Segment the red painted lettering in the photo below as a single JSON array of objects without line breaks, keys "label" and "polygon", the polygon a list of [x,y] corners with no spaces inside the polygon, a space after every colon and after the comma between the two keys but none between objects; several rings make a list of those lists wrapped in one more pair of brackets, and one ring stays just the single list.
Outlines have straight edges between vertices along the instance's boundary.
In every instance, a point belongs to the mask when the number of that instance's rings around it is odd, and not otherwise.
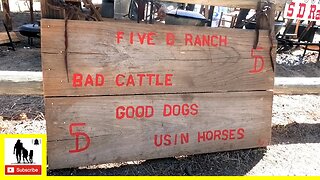
[{"label": "red painted lettering", "polygon": [[135,83],[132,75],[129,75],[128,80],[126,86],[131,86],[129,85],[134,86],[135,86]]},{"label": "red painted lettering", "polygon": [[233,129],[230,129],[230,134],[229,132],[230,137],[229,138],[230,140],[234,140],[235,138],[235,131],[237,130]]},{"label": "red painted lettering", "polygon": [[140,119],[145,118],[149,118],[153,117],[154,113],[154,108],[151,106],[136,106],[138,107],[130,106],[127,107],[123,106],[118,106],[116,109],[116,119],[120,120],[125,118],[128,119],[133,119],[135,118]]},{"label": "red painted lettering", "polygon": [[[84,151],[89,148],[90,143],[90,139],[88,135],[89,134],[87,134],[83,132],[75,132],[73,131],[75,127],[79,127],[86,126],[86,123],[73,123],[69,125],[69,132],[71,136],[75,136],[76,137],[75,148],[76,149],[69,150],[69,153],[76,153]],[[86,142],[86,143],[83,147],[79,147],[79,137],[83,136]]]},{"label": "red painted lettering", "polygon": [[222,140],[228,140],[229,136],[229,130],[225,129],[226,130],[222,130]]},{"label": "red painted lettering", "polygon": [[244,134],[244,129],[243,128],[239,128],[237,131],[237,135],[238,135],[237,139],[243,139],[245,135]]},{"label": "red painted lettering", "polygon": [[195,39],[194,46],[201,46],[202,43],[201,42],[200,36],[198,34]]},{"label": "red painted lettering", "polygon": [[171,135],[170,134],[166,134],[165,136],[164,134],[164,143],[162,143],[166,146],[172,145],[171,144]]},{"label": "red painted lettering", "polygon": [[[159,139],[157,134],[156,136],[155,134],[154,139],[154,144],[156,147],[160,147],[162,144],[162,135],[159,136]],[[158,140],[159,140],[159,141],[158,142]]]},{"label": "red painted lettering", "polygon": [[317,10],[316,19],[316,20],[320,20],[320,10]]},{"label": "red painted lettering", "polygon": [[315,15],[316,9],[317,6],[315,5],[311,5],[310,8],[310,12],[308,18],[311,19],[315,19]]},{"label": "red painted lettering", "polygon": [[211,131],[207,131],[206,134],[206,140],[210,140],[209,141],[213,139],[213,132]]},{"label": "red painted lettering", "polygon": [[306,8],[306,4],[304,3],[299,3],[299,13],[297,14],[297,18],[303,18],[305,13]]},{"label": "red painted lettering", "polygon": [[220,135],[221,137],[221,131],[219,130],[215,130],[214,133],[214,140],[220,140],[221,139]]},{"label": "red painted lettering", "polygon": [[205,137],[206,133],[204,132],[200,133],[199,131],[198,134],[198,142],[205,141],[206,140]]},{"label": "red painted lettering", "polygon": [[184,144],[189,143],[189,133],[184,134],[186,133],[181,133],[181,144]]},{"label": "red painted lettering", "polygon": [[193,43],[192,40],[193,42],[193,38],[192,34],[185,34],[185,45],[191,45],[192,47]]},{"label": "red painted lettering", "polygon": [[139,119],[144,117],[145,113],[144,110],[145,112],[145,108],[142,106],[138,106],[136,109],[136,117]]},{"label": "red painted lettering", "polygon": [[156,74],[156,84],[154,85],[158,86],[162,86],[163,84],[164,83],[160,82],[160,75],[158,74]]},{"label": "red painted lettering", "polygon": [[116,81],[115,79],[116,85],[120,87],[124,85],[126,83],[122,82],[120,83],[119,81],[121,77],[124,78],[126,77],[122,74],[120,74],[116,76]]},{"label": "red painted lettering", "polygon": [[145,76],[145,74],[137,74],[137,75],[139,78],[139,86],[142,86],[143,84],[143,79]]},{"label": "red painted lettering", "polygon": [[83,77],[82,74],[73,74],[73,87],[82,87],[82,81]]},{"label": "red painted lettering", "polygon": [[293,15],[295,4],[295,2],[291,2],[289,5],[288,9],[287,14],[288,17],[292,17]]},{"label": "red painted lettering", "polygon": [[198,142],[210,141],[212,140],[216,141],[223,140],[221,141],[232,140],[236,140],[243,139],[245,135],[244,134],[244,130],[243,128],[239,128],[237,129],[233,129],[215,130],[214,131],[208,130],[209,131],[198,132]]},{"label": "red painted lettering", "polygon": [[167,74],[163,75],[159,74],[138,74],[134,75],[130,74],[131,75],[126,76],[122,74],[118,74],[116,77],[115,82],[118,87],[125,86],[172,86],[172,80],[173,74]]},{"label": "red painted lettering", "polygon": [[165,146],[169,146],[176,145],[185,144],[189,143],[189,137],[190,139],[189,133],[181,133],[179,134],[166,134],[154,135],[154,145],[157,147]]},{"label": "red painted lettering", "polygon": [[181,111],[182,115],[187,116],[188,116],[190,112],[189,109],[189,105],[187,104],[183,104],[182,106],[182,110]]},{"label": "red painted lettering", "polygon": [[166,41],[167,45],[172,46],[175,44],[175,35],[172,33],[167,33],[166,37]]},{"label": "red painted lettering", "polygon": [[220,36],[219,43],[220,46],[227,46],[227,36],[222,37],[224,36]]},{"label": "red painted lettering", "polygon": [[120,39],[123,39],[124,32],[118,31],[116,36],[117,40],[117,44],[119,44],[120,43]]},{"label": "red painted lettering", "polygon": [[129,40],[130,44],[133,44],[133,39],[134,33],[132,31],[130,34],[130,39]]},{"label": "red painted lettering", "polygon": [[116,119],[122,119],[125,117],[125,113],[124,110],[125,112],[125,107],[124,106],[120,106],[116,108]]},{"label": "red painted lettering", "polygon": [[146,111],[145,117],[148,118],[152,117],[154,114],[154,108],[151,106],[146,106],[146,108],[145,113]]},{"label": "red painted lettering", "polygon": [[91,86],[95,86],[99,87],[103,86],[105,82],[104,80],[104,76],[101,74],[96,74],[95,77],[95,82],[93,76],[89,74],[87,76],[85,79],[85,81],[83,84],[83,79],[84,79],[82,74],[74,74],[73,77],[73,87],[81,87],[86,86],[84,87]]},{"label": "red painted lettering", "polygon": [[167,104],[164,104],[163,112],[163,116],[166,117],[171,116],[172,112],[171,105]]},{"label": "red painted lettering", "polygon": [[84,86],[89,86],[87,85],[94,86],[93,84],[93,80],[91,75],[89,73],[88,75],[85,82]]},{"label": "red painted lettering", "polygon": [[165,86],[172,86],[172,80],[173,74],[166,74],[165,77]]},{"label": "red painted lettering", "polygon": [[146,35],[144,32],[142,35],[139,33],[138,32],[138,37],[140,44],[144,44],[144,40],[146,36]]},{"label": "red painted lettering", "polygon": [[147,74],[147,76],[149,79],[149,84],[151,87],[153,78],[155,75],[155,74]]},{"label": "red painted lettering", "polygon": [[165,104],[163,108],[163,115],[164,117],[175,116],[179,116],[181,115],[186,116],[190,116],[190,115],[194,116],[198,114],[198,106],[197,104],[193,104],[189,105],[190,104],[175,105]]},{"label": "red painted lettering", "polygon": [[198,110],[199,106],[196,104],[192,104],[190,107],[190,108],[192,111],[190,113],[191,115],[196,116],[198,114]]},{"label": "red painted lettering", "polygon": [[153,36],[157,35],[155,34],[157,33],[151,32],[149,34],[148,32],[147,44],[150,45],[155,45],[155,43],[153,41]]},{"label": "red painted lettering", "polygon": [[[253,69],[248,72],[254,74],[258,73],[262,72],[262,71],[264,68],[264,59],[263,57],[259,55],[255,55],[254,53],[254,49],[251,50],[251,55],[254,59],[254,65]],[[262,48],[261,47],[257,47],[257,50],[262,50]],[[260,62],[260,66],[258,66],[258,62]]]},{"label": "red painted lettering", "polygon": [[211,46],[215,47],[220,46],[227,46],[228,42],[228,40],[227,36],[223,36],[209,35],[196,35],[194,36],[190,34],[185,34],[185,45],[188,46],[188,45],[193,46]]},{"label": "red painted lettering", "polygon": [[134,110],[135,110],[133,106],[128,106],[126,109],[126,117],[129,119],[134,118]]},{"label": "red painted lettering", "polygon": [[210,46],[210,36],[209,35],[205,36],[207,35],[203,35],[202,40],[202,46]]},{"label": "red painted lettering", "polygon": [[95,83],[97,87],[101,86],[100,87],[104,85],[104,80],[105,82],[104,77],[102,74],[97,74],[96,77],[96,82]]},{"label": "red painted lettering", "polygon": [[179,116],[180,114],[180,105],[173,105],[173,111],[172,111],[174,116]]},{"label": "red painted lettering", "polygon": [[215,44],[215,39],[218,39],[218,37],[214,35],[212,36],[211,37],[211,46],[216,47],[219,45],[216,43]]}]

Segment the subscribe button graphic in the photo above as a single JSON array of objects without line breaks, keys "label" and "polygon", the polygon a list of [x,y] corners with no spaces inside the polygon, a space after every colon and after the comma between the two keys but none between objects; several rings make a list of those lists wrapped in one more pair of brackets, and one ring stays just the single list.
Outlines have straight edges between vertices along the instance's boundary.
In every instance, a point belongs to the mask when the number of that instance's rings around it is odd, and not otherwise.
[{"label": "subscribe button graphic", "polygon": [[41,165],[6,165],[5,168],[5,175],[41,175]]}]

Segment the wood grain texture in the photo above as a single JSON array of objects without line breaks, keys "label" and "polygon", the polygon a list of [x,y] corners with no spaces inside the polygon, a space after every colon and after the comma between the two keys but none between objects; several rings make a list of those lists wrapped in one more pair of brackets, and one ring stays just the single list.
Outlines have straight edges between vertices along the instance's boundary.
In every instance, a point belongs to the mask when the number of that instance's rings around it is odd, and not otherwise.
[{"label": "wood grain texture", "polygon": [[[250,91],[255,90],[267,90],[273,88],[273,70],[271,66],[269,52],[270,44],[267,31],[260,31],[259,46],[264,49],[254,52],[264,58],[265,66],[262,72],[255,74],[248,73],[253,69],[254,59],[251,54],[255,32],[246,30],[224,29],[214,29],[208,28],[137,24],[127,23],[68,21],[68,44],[67,63],[69,78],[68,82],[65,58],[64,21],[56,20],[42,20],[42,57],[44,77],[44,96],[73,96],[96,95],[140,94],[167,93],[200,92]],[[139,73],[173,74],[173,86],[169,87],[141,86],[127,87],[116,87],[115,79],[118,74],[123,74],[127,76],[131,74],[135,75]],[[228,38],[227,46],[213,47],[185,46],[184,37],[185,33],[204,35],[216,35]],[[105,86],[99,87],[72,88],[72,77],[73,73],[89,74],[93,75],[99,73],[105,75]],[[133,41],[136,45],[129,44],[127,35],[131,32],[156,32],[157,36],[153,38],[156,45],[152,46],[137,44],[138,40]],[[176,35],[175,46],[167,46],[165,34],[170,32]],[[126,37],[120,44],[116,44],[116,35],[117,31],[123,31]]]},{"label": "wood grain texture", "polygon": [[[5,44],[10,43],[9,37],[8,36],[6,32],[0,32],[0,44]],[[19,42],[20,40],[17,35],[16,32],[10,32],[10,37],[11,35],[12,42]]]},{"label": "wood grain texture", "polygon": [[[53,169],[82,166],[85,165],[143,159],[148,159],[190,154],[206,153],[210,152],[266,146],[270,141],[271,132],[272,92],[262,92],[215,93],[168,95],[126,96],[82,97],[56,98],[45,98],[47,124],[49,169]],[[136,106],[138,105],[145,106],[149,105],[154,107],[154,116],[150,118],[116,119],[116,107],[123,106]],[[244,138],[240,139],[216,140],[198,142],[198,132],[221,130],[239,129],[244,128]],[[76,128],[75,131],[87,133],[91,140],[89,148],[84,152],[70,154],[69,150],[74,148],[75,144],[75,138],[69,135],[69,125],[72,123],[86,123],[86,126]],[[198,114],[194,116],[183,116],[163,117],[163,108],[164,104],[198,104]],[[155,146],[154,141],[154,135],[169,134],[173,136],[177,133],[189,133],[189,142],[187,143],[168,146]],[[83,139],[80,144],[84,143]]]}]

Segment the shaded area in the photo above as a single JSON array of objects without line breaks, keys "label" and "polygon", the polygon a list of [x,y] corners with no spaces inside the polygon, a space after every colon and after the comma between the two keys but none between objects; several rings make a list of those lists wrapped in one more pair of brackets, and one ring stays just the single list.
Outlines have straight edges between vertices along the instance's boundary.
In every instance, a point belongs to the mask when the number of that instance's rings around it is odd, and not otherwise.
[{"label": "shaded area", "polygon": [[309,143],[320,143],[320,125],[319,123],[315,124],[299,123],[294,122],[287,125],[276,125],[272,127],[272,140],[271,144],[273,145],[280,144],[288,144]]},{"label": "shaded area", "polygon": [[307,51],[306,55],[304,57],[303,54],[303,49],[299,49],[295,51],[278,54],[277,55],[277,60],[276,58],[277,64],[275,65],[275,69],[276,77],[320,77],[320,62],[316,60],[318,56],[318,52],[311,51]]},{"label": "shaded area", "polygon": [[[27,118],[30,119],[34,119],[40,114],[44,113],[44,98],[41,96],[0,96],[0,105],[1,103],[0,110],[0,116],[1,116],[3,120],[19,120]],[[28,116],[26,117],[21,117],[23,116]]]},{"label": "shaded area", "polygon": [[[8,47],[4,46],[0,46],[0,71],[41,71],[41,61],[40,48],[32,47],[30,47],[27,43],[27,38],[23,37],[23,40],[19,43],[15,44],[16,51],[14,51],[8,50]],[[35,45],[38,41],[39,44],[40,39],[35,39]]]},{"label": "shaded area", "polygon": [[290,66],[282,64],[276,64],[276,77],[320,77],[320,62],[315,62],[317,63],[300,64],[302,65],[294,66]]},{"label": "shaded area", "polygon": [[140,164],[126,165],[114,168],[110,168],[106,169],[105,168],[89,169],[68,169],[52,170],[48,171],[48,175],[58,175],[65,176],[69,175],[82,176],[125,175],[125,176],[129,175],[133,176],[140,175],[152,175],[156,176],[169,175],[173,175],[177,176],[184,175],[244,175],[254,167],[260,160],[263,156],[266,151],[266,148],[259,148],[257,149],[250,149],[216,153],[205,154],[188,156],[181,158],[167,158],[151,160],[148,160]]}]

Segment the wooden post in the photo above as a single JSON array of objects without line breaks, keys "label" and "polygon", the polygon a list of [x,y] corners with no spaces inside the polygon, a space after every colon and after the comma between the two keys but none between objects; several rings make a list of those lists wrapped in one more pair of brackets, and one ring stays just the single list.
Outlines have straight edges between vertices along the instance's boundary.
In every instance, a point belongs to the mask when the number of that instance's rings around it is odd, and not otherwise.
[{"label": "wooden post", "polygon": [[[273,69],[274,69],[274,67],[276,56],[276,52],[273,50],[277,48],[276,47],[274,30],[275,12],[275,6],[273,3],[265,2],[258,2],[257,7],[257,14],[263,13],[266,4],[264,3],[268,3],[270,7],[265,12],[266,15],[258,15],[256,23],[256,25],[258,29],[262,29],[269,30],[269,37],[271,45],[270,46],[270,53],[271,61]],[[259,39],[256,39],[256,41],[254,45],[254,49],[258,45]],[[256,32],[259,33],[259,31]],[[258,37],[259,36],[255,37],[258,38]]]},{"label": "wooden post", "polygon": [[9,31],[12,31],[13,27],[12,29],[12,19],[10,15],[10,13],[9,0],[2,0],[3,12],[4,19],[4,23],[5,23]]},{"label": "wooden post", "polygon": [[33,4],[33,0],[29,0],[30,2],[30,22],[33,23],[34,23],[34,15]]},{"label": "wooden post", "polygon": [[64,18],[64,14],[65,14],[63,10],[54,10],[49,8],[48,3],[52,3],[53,5],[54,0],[41,0],[41,10],[42,18],[58,19],[62,19]]}]

